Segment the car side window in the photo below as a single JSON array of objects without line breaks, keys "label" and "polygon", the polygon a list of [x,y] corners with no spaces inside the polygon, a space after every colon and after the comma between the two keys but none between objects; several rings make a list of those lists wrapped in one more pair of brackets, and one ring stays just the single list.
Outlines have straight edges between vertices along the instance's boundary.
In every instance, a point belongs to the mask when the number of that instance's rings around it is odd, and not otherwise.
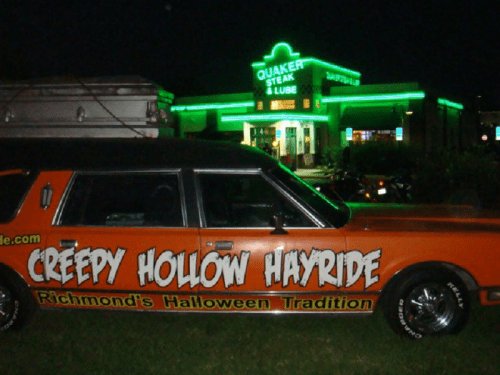
[{"label": "car side window", "polygon": [[76,226],[80,225],[122,227],[184,227],[178,175],[173,173],[121,173],[119,174],[79,174],[75,176],[70,192],[61,216],[59,224],[63,226]]},{"label": "car side window", "polygon": [[199,183],[201,190],[203,205],[203,210],[207,227],[274,227],[272,219],[274,214],[279,211],[283,217],[283,227],[315,227],[311,220],[291,202],[280,193],[260,174],[214,173],[199,173]]}]

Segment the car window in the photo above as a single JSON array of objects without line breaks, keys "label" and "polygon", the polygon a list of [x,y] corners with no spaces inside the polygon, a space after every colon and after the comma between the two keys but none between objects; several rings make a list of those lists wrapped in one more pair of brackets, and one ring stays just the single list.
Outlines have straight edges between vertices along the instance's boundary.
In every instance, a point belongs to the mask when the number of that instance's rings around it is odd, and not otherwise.
[{"label": "car window", "polygon": [[28,174],[22,173],[22,171],[18,172],[15,171],[11,172],[3,172],[0,176],[0,223],[7,223],[15,217],[22,202],[33,182],[35,176]]},{"label": "car window", "polygon": [[260,174],[214,173],[199,173],[199,184],[202,192],[203,210],[207,227],[274,227],[273,219],[274,212],[281,212],[284,220],[283,227],[315,227],[311,220],[291,202],[286,199],[283,195]]},{"label": "car window", "polygon": [[60,225],[67,226],[76,226],[80,225],[126,227],[132,226],[161,227],[177,227],[184,226],[179,188],[178,174],[150,173],[126,173],[124,174],[79,174],[75,177],[67,200],[61,216]]},{"label": "car window", "polygon": [[281,166],[275,169],[270,173],[275,177],[283,184],[295,194],[307,203],[310,207],[327,220],[336,228],[341,228],[351,219],[351,213],[349,209],[344,203],[336,201],[331,201],[308,184],[306,183],[285,167]]}]

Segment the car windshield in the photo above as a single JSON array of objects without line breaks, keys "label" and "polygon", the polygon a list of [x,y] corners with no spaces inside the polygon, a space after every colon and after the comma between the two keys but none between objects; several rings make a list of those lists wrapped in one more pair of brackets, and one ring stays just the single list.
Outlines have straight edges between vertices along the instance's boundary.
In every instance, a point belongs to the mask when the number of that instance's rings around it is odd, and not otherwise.
[{"label": "car windshield", "polygon": [[287,168],[280,164],[280,167],[272,170],[271,173],[275,177],[294,193],[302,199],[314,210],[325,219],[331,223],[335,228],[339,228],[345,225],[350,219],[351,213],[348,207],[342,202],[332,201],[330,200],[292,172]]}]

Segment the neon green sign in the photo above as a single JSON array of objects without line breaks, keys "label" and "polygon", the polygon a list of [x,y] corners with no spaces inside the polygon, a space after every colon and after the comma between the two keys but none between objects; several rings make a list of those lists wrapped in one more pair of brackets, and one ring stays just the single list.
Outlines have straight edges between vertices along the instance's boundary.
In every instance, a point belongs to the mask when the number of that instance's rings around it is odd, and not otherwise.
[{"label": "neon green sign", "polygon": [[265,80],[266,86],[267,87],[266,92],[267,95],[290,95],[297,94],[297,85],[292,85],[280,86],[289,82],[294,82],[295,80],[294,72],[304,69],[303,60],[298,59],[298,60],[293,61],[282,64],[272,66],[267,68],[261,69],[257,71],[257,78],[261,81]]},{"label": "neon green sign", "polygon": [[297,86],[295,85],[279,86],[291,82],[295,82],[294,72],[304,69],[303,60],[299,59],[294,61],[272,66],[267,68],[261,69],[257,71],[257,78],[261,81],[265,80],[267,89],[266,90],[267,95],[282,95],[297,94]]},{"label": "neon green sign", "polygon": [[331,72],[326,72],[326,79],[329,80],[351,85],[355,86],[359,86],[360,84],[360,80],[355,78],[349,77],[344,75]]},{"label": "neon green sign", "polygon": [[298,86],[295,85],[291,86],[274,87],[270,87],[266,90],[266,94],[269,95],[284,95],[297,94],[297,87]]},{"label": "neon green sign", "polygon": [[[304,60],[299,58],[301,54],[293,52],[289,44],[281,42],[277,44],[273,49],[271,55],[264,56],[265,63],[255,63],[251,65],[255,69],[259,69],[255,72],[257,80],[265,84],[265,91],[267,95],[296,95],[298,91],[296,83],[296,72],[303,70],[305,66]],[[267,66],[275,59],[281,60],[278,64]],[[282,57],[290,61],[282,62]],[[277,57],[281,54],[281,58]]]},{"label": "neon green sign", "polygon": [[273,66],[259,70],[257,73],[258,80],[262,80],[266,79],[272,80],[283,77],[293,77],[293,73],[296,71],[305,68],[302,60],[299,59],[297,60],[282,64]]}]

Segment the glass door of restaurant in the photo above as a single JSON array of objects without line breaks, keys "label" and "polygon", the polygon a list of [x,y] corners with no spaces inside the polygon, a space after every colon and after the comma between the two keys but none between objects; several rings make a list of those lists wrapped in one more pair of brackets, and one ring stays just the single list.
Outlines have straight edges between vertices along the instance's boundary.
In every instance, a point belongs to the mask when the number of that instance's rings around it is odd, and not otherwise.
[{"label": "glass door of restaurant", "polygon": [[255,127],[250,129],[251,138],[251,142],[252,146],[257,147],[261,149],[270,154],[272,154],[273,142],[276,140],[275,135],[276,129],[273,127]]},{"label": "glass door of restaurant", "polygon": [[286,153],[286,161],[287,165],[291,165],[297,166],[297,129],[294,127],[286,127],[286,137],[285,141]]}]

